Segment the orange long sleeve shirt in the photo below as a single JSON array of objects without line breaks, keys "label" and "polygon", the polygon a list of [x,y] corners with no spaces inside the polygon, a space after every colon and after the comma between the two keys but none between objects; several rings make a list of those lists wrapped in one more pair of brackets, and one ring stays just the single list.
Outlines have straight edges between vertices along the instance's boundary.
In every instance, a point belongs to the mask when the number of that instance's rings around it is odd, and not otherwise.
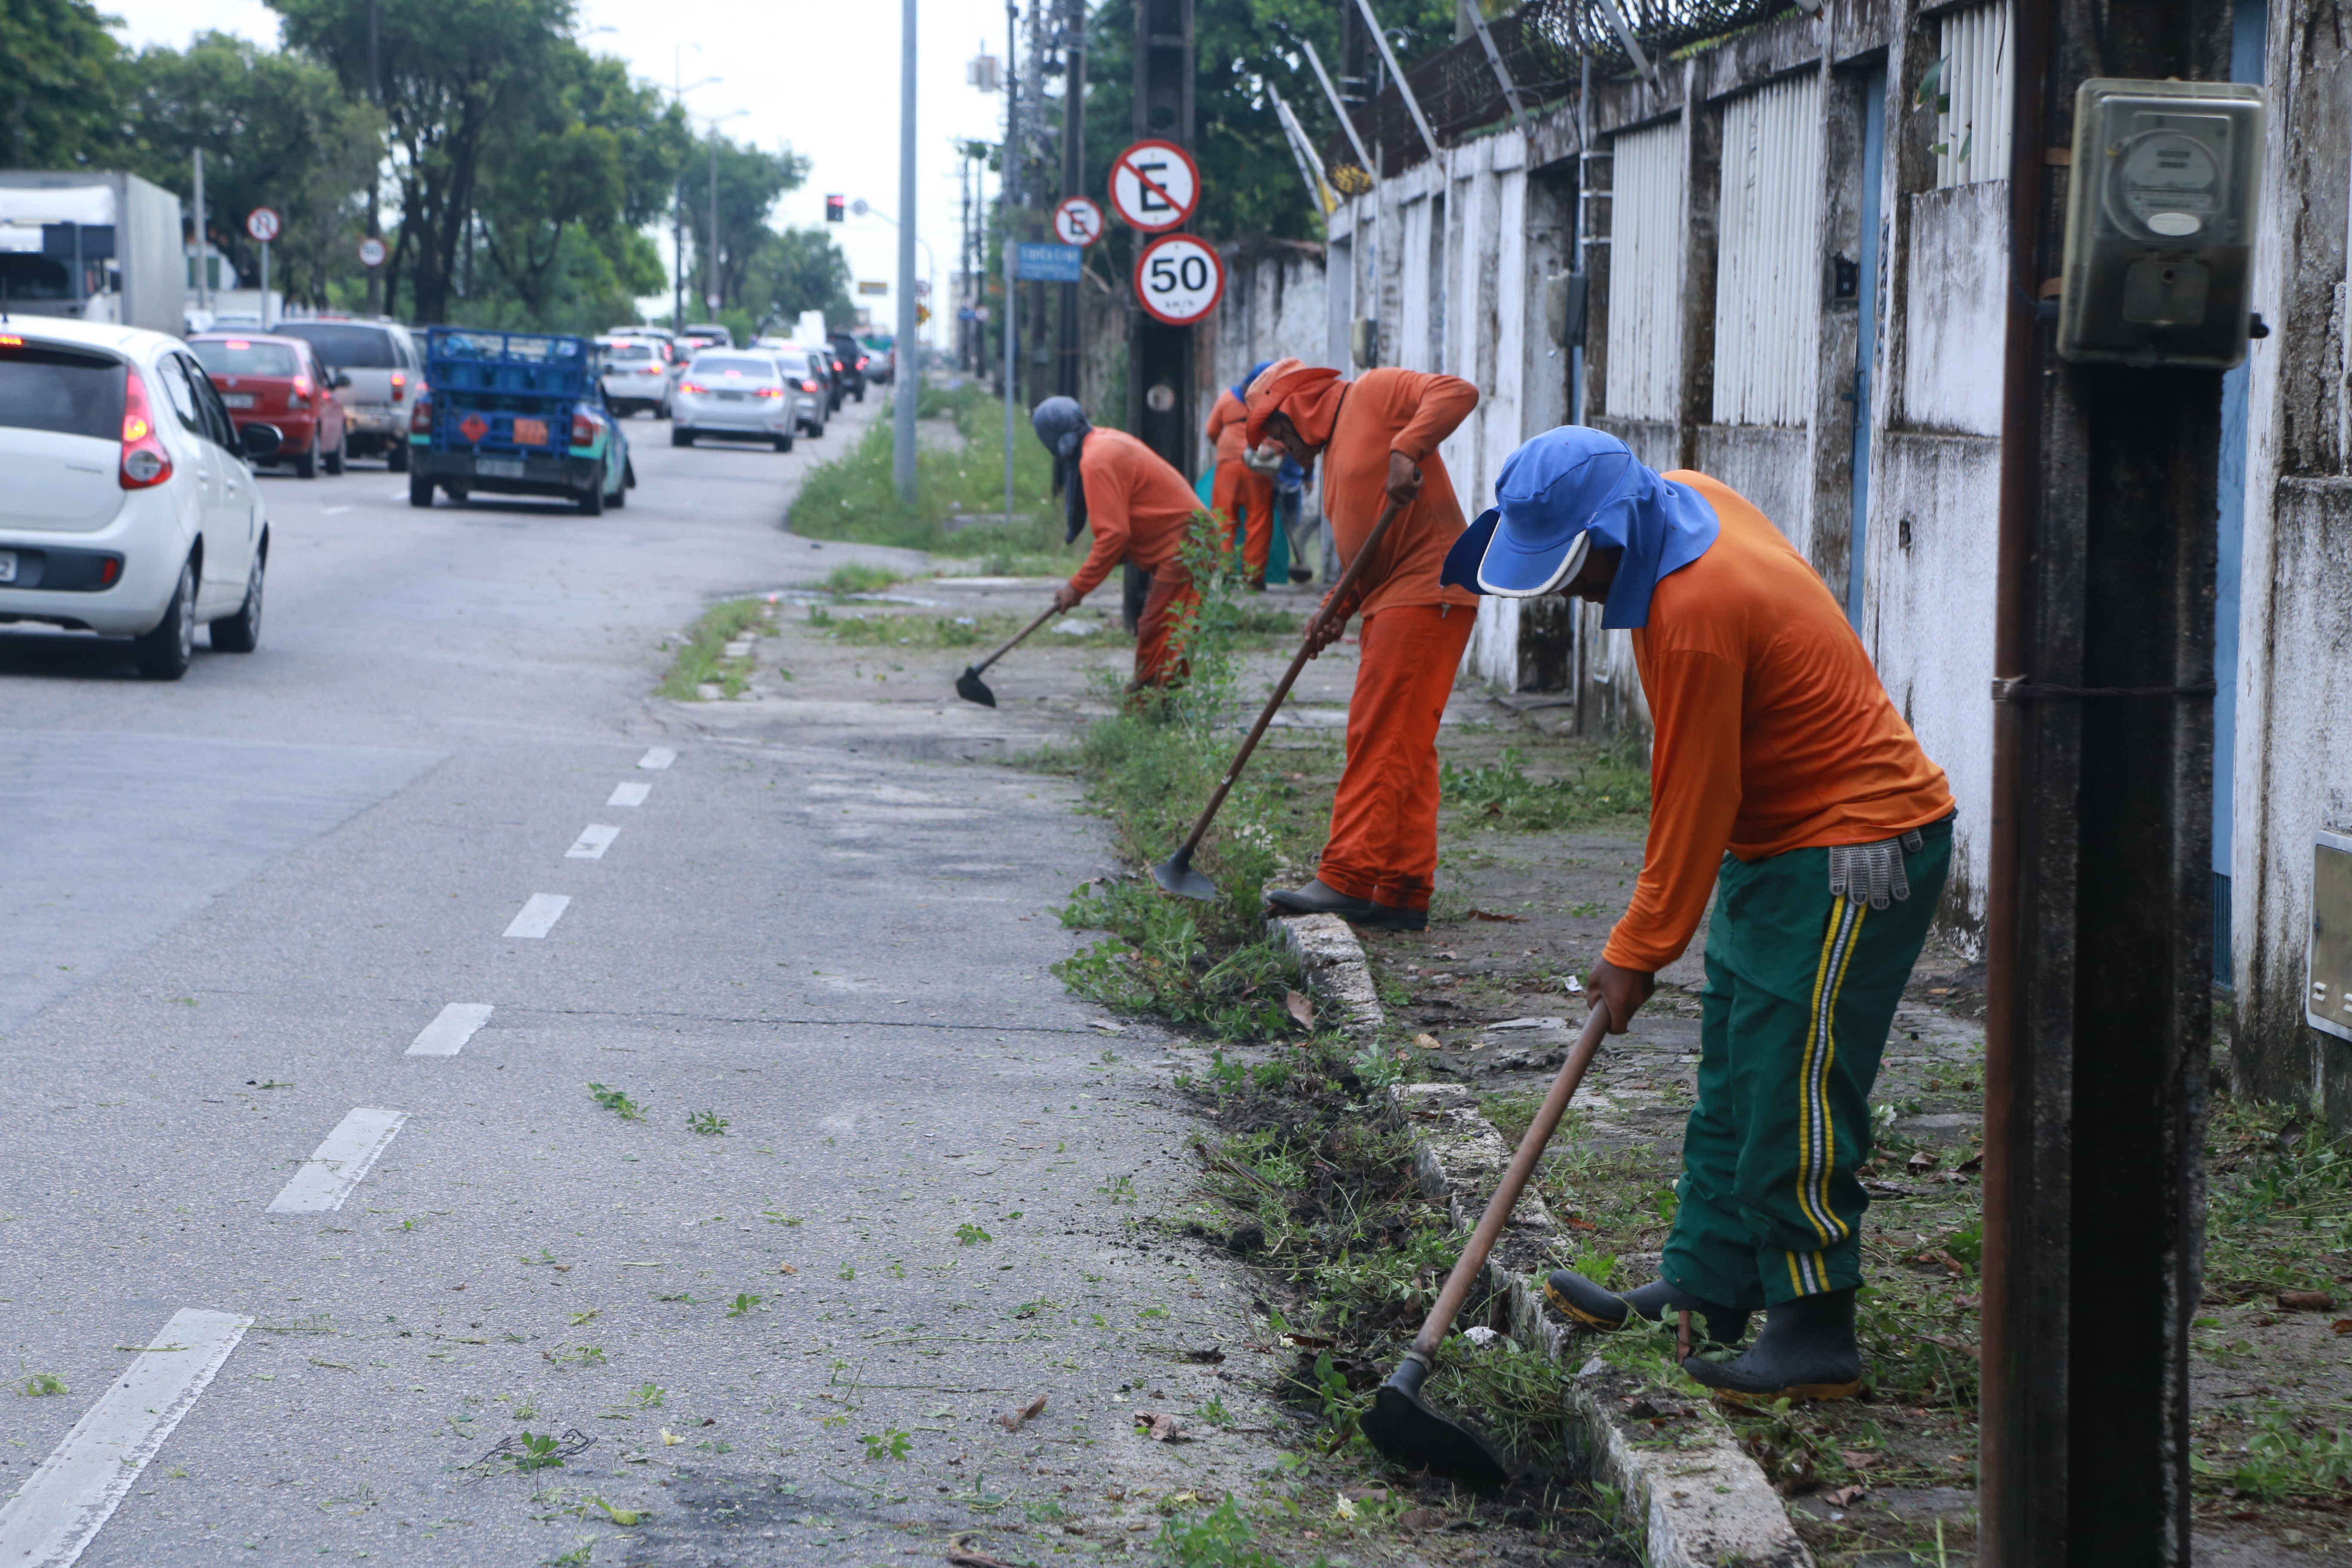
[{"label": "orange long sleeve shirt", "polygon": [[1204,427],[1204,435],[1213,444],[1216,463],[1243,462],[1247,449],[1245,429],[1246,409],[1228,388],[1218,396]]},{"label": "orange long sleeve shirt", "polygon": [[1343,569],[1352,562],[1386,504],[1389,455],[1398,451],[1420,467],[1423,484],[1415,500],[1396,518],[1354,592],[1350,613],[1373,614],[1385,607],[1438,604],[1475,606],[1477,596],[1438,581],[1446,553],[1466,526],[1454,489],[1436,449],[1477,405],[1479,393],[1468,383],[1451,376],[1391,368],[1372,369],[1347,387],[1325,452],[1322,499]]},{"label": "orange long sleeve shirt", "polygon": [[1146,573],[1158,572],[1175,562],[1200,501],[1179,472],[1136,437],[1119,431],[1097,427],[1087,435],[1078,465],[1079,480],[1085,487],[1088,526],[1095,537],[1087,557],[1070,580],[1070,586],[1081,595],[1097,587],[1124,559]]},{"label": "orange long sleeve shirt", "polygon": [[1797,848],[1876,842],[1942,818],[1954,809],[1944,773],[1927,759],[1883,688],[1864,647],[1819,576],[1762,513],[1727,487],[1698,473],[1679,470],[1666,477],[1695,489],[1713,505],[1722,526],[1717,541],[1697,561],[1658,581],[1644,626],[1631,635],[1654,725],[1653,806],[1643,868],[1628,909],[1603,950],[1611,964],[1653,972],[1682,954],[1701,921],[1725,852],[1748,863]]}]

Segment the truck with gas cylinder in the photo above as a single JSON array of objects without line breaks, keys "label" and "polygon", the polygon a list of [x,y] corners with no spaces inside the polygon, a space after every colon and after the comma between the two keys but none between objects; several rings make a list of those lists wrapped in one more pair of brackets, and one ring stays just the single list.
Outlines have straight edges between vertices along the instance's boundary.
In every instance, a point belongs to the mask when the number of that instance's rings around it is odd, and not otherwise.
[{"label": "truck with gas cylinder", "polygon": [[414,403],[410,430],[410,501],[416,508],[433,506],[436,489],[462,504],[473,491],[568,499],[590,517],[624,505],[635,479],[625,434],[603,391],[604,354],[593,340],[567,335],[436,327],[425,333],[425,393]]}]

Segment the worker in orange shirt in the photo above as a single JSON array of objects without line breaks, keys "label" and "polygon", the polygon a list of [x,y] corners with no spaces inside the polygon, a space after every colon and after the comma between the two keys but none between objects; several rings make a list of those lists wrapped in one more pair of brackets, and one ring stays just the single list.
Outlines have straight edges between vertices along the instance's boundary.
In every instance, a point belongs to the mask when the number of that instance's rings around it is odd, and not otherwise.
[{"label": "worker in orange shirt", "polygon": [[1181,558],[1181,545],[1200,509],[1196,495],[1179,472],[1137,438],[1121,431],[1093,428],[1076,400],[1057,395],[1045,400],[1033,412],[1033,427],[1054,458],[1054,489],[1065,497],[1067,542],[1091,527],[1094,542],[1081,567],[1053,596],[1056,610],[1073,609],[1124,560],[1150,576],[1150,587],[1138,627],[1134,678],[1126,689],[1129,694],[1181,680],[1185,671],[1181,651],[1171,648],[1171,635],[1181,612],[1200,598]]},{"label": "worker in orange shirt", "polygon": [[1247,390],[1251,383],[1274,362],[1260,362],[1239,384],[1221,393],[1209,416],[1204,433],[1216,452],[1211,506],[1223,519],[1228,529],[1237,522],[1244,528],[1243,552],[1246,584],[1253,591],[1263,591],[1272,540],[1275,487],[1273,477],[1251,465],[1250,444],[1245,437]]},{"label": "worker in orange shirt", "polygon": [[1728,487],[1696,472],[1652,472],[1613,436],[1568,426],[1529,440],[1503,467],[1496,499],[1452,553],[1446,579],[1513,598],[1560,592],[1602,606],[1603,627],[1629,629],[1654,727],[1651,825],[1638,883],[1587,984],[1621,1034],[1716,900],[1707,934],[1696,1103],[1687,1121],[1678,1207],[1657,1280],[1622,1294],[1566,1269],[1549,1276],[1548,1299],[1570,1318],[1605,1330],[1673,1310],[1698,1315],[1719,1345],[1738,1344],[1755,1309],[1767,1316],[1756,1342],[1729,1360],[1693,1353],[1683,1365],[1696,1380],[1738,1400],[1841,1398],[1858,1392],[1863,1372],[1853,1318],[1865,1192],[1854,1172],[1871,1149],[1870,1094],[1896,1005],[1935,912],[1950,861],[1953,796],[1882,687],[1864,647],[1817,574],[1763,515]]},{"label": "worker in orange shirt", "polygon": [[1268,894],[1269,904],[1289,912],[1329,912],[1372,929],[1424,930],[1436,865],[1440,772],[1435,745],[1438,724],[1475,623],[1475,594],[1440,584],[1439,570],[1465,524],[1451,481],[1436,449],[1479,401],[1475,388],[1455,377],[1390,368],[1373,369],[1351,384],[1333,370],[1285,359],[1262,373],[1249,388],[1246,438],[1253,448],[1272,441],[1303,468],[1324,462],[1322,498],[1343,571],[1361,548],[1386,503],[1402,508],[1345,604],[1327,599],[1307,637],[1317,653],[1339,638],[1351,615],[1363,616],[1360,659],[1349,710],[1345,769],[1335,795],[1329,835],[1315,879],[1304,887]]}]

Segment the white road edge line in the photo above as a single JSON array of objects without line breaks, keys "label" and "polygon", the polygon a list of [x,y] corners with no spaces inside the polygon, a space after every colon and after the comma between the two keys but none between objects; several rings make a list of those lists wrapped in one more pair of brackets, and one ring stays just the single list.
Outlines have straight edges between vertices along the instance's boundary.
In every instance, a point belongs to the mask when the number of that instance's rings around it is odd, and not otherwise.
[{"label": "white road edge line", "polygon": [[566,852],[566,858],[600,859],[616,838],[620,830],[618,826],[590,823]]},{"label": "white road edge line", "polygon": [[456,1056],[493,1015],[493,1004],[450,1003],[418,1035],[404,1054],[410,1056]]},{"label": "white road edge line", "polygon": [[646,750],[636,764],[640,769],[654,770],[664,770],[670,767],[676,760],[677,753],[674,750],[656,747]]},{"label": "white road edge line", "polygon": [[609,806],[630,807],[641,806],[649,796],[651,784],[641,782],[625,782],[618,784],[605,804]]},{"label": "white road edge line", "polygon": [[83,1552],[241,1340],[253,1319],[226,1312],[184,1308],[174,1313],[157,1336],[76,1425],[0,1511],[0,1560],[15,1568],[68,1568]]},{"label": "white road edge line", "polygon": [[353,511],[355,508],[350,505],[331,506],[322,510],[322,516],[331,516],[344,514]]},{"label": "white road edge line", "polygon": [[543,939],[569,906],[570,896],[534,892],[504,932],[506,938]]},{"label": "white road edge line", "polygon": [[404,1111],[360,1107],[347,1114],[269,1205],[266,1212],[272,1215],[324,1213],[338,1209],[359,1182],[363,1178],[409,1116]]}]

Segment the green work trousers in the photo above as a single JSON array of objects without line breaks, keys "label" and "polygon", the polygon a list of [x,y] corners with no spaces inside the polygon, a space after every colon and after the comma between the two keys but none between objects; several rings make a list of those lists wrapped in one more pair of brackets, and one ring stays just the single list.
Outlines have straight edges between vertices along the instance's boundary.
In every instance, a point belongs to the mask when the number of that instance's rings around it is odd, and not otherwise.
[{"label": "green work trousers", "polygon": [[1748,1310],[1861,1284],[1859,1226],[1868,1198],[1853,1171],[1873,1147],[1869,1099],[1896,1006],[1937,908],[1949,866],[1949,820],[1920,828],[1923,847],[1904,857],[1911,895],[1883,910],[1829,893],[1826,849],[1798,849],[1750,864],[1724,858],[1706,944],[1697,1101],[1687,1121],[1678,1209],[1662,1264],[1666,1279],[1708,1302]]}]

